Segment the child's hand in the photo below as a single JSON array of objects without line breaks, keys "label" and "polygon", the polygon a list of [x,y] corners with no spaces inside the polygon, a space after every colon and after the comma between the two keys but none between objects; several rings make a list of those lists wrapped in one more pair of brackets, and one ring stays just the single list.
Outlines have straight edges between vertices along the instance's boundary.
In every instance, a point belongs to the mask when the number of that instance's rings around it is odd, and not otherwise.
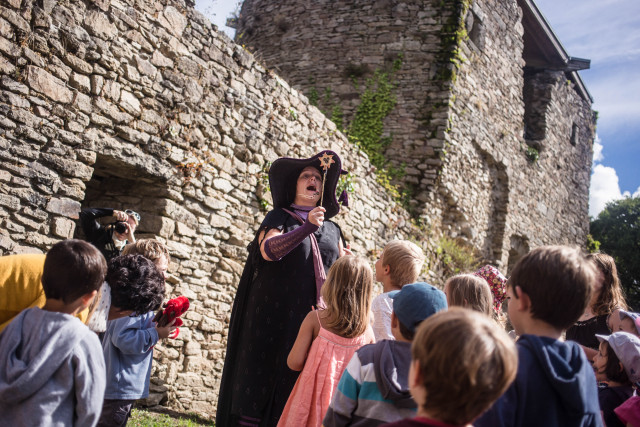
[{"label": "child's hand", "polygon": [[176,329],[175,323],[177,319],[174,319],[174,320],[165,326],[159,326],[156,322],[155,328],[157,332],[160,339],[162,339],[170,337]]}]

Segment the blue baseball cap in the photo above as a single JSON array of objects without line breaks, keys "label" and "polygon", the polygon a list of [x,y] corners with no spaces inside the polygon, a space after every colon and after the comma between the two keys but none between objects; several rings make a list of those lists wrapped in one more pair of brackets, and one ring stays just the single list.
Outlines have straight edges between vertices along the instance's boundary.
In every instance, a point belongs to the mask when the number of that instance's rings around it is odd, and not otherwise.
[{"label": "blue baseball cap", "polygon": [[433,286],[423,282],[416,282],[416,283],[404,285],[401,290],[389,292],[389,296],[393,301],[393,311],[400,322],[412,332],[415,332],[415,328],[425,319],[439,311],[447,309],[447,303],[445,293]]}]

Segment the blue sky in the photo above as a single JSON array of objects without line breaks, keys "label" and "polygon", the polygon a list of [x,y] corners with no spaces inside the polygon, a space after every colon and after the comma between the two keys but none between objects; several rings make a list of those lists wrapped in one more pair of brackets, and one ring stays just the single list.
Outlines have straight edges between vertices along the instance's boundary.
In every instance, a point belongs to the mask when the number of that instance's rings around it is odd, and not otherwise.
[{"label": "blue sky", "polygon": [[[640,0],[534,0],[570,56],[591,59],[591,68],[579,72],[594,100],[593,108],[599,113],[596,141],[594,147],[594,162],[591,182],[589,215],[595,216],[602,210],[607,202],[629,195],[640,196],[640,95]],[[196,8],[211,19],[213,23],[232,38],[235,31],[225,26],[226,19],[238,8],[241,0],[196,0]]]},{"label": "blue sky", "polygon": [[599,113],[590,196],[590,215],[594,216],[601,211],[607,201],[618,199],[626,195],[640,196],[640,75],[640,0],[534,0],[570,56],[591,59],[591,68],[579,72],[594,100],[593,108]]}]

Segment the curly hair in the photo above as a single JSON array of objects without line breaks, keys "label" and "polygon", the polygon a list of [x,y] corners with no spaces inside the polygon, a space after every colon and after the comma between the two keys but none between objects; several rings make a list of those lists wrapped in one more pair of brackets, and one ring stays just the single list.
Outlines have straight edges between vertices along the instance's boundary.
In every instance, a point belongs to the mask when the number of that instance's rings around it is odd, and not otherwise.
[{"label": "curly hair", "polygon": [[628,310],[628,309],[618,275],[616,265],[614,259],[609,255],[602,253],[596,253],[587,255],[587,258],[593,261],[604,277],[599,295],[596,301],[591,308],[595,315],[602,315],[609,314],[617,309]]},{"label": "curly hair", "polygon": [[112,259],[109,263],[107,274],[105,279],[111,288],[112,305],[122,310],[132,310],[135,314],[140,315],[158,309],[163,301],[165,289],[165,283],[163,275],[157,269],[153,262],[141,255],[124,255]]}]

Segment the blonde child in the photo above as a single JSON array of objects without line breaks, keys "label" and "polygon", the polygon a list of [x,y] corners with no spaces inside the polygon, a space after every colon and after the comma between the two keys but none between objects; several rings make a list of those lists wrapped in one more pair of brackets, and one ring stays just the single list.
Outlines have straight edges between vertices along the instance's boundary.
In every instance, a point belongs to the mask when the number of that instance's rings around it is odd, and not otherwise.
[{"label": "blonde child", "polygon": [[411,393],[418,406],[417,416],[385,425],[392,427],[441,427],[468,426],[506,390],[515,378],[517,369],[517,358],[515,345],[505,332],[490,319],[478,312],[454,306],[447,311],[438,312],[421,323],[411,346],[412,357],[408,380]]},{"label": "blonde child", "polygon": [[477,311],[491,317],[492,315],[493,300],[490,289],[486,282],[479,277],[471,274],[462,274],[449,278],[445,284],[444,289],[448,306],[458,306]]},{"label": "blonde child", "polygon": [[323,421],[323,427],[364,426],[373,426],[415,416],[417,406],[410,393],[408,378],[411,361],[411,344],[418,326],[426,319],[438,312],[447,309],[446,296],[442,291],[424,282],[418,282],[404,286],[401,290],[392,292],[393,306],[391,322],[395,340],[384,340],[363,347],[357,350],[344,371]]},{"label": "blonde child", "polygon": [[613,411],[633,395],[632,383],[640,380],[640,338],[625,332],[617,332],[607,336],[595,335],[600,342],[599,350],[595,357],[593,366],[597,380],[601,383],[598,394],[602,417],[606,427],[624,426]]},{"label": "blonde child", "polygon": [[292,391],[277,426],[319,426],[331,400],[332,395],[347,364],[357,349],[364,345],[375,341],[369,322],[373,281],[373,273],[367,261],[356,256],[345,256],[338,259],[331,267],[321,292],[326,305],[326,309],[310,311],[300,326],[299,333],[287,359],[288,366],[295,371],[302,371]]},{"label": "blonde child", "polygon": [[391,314],[393,310],[393,303],[388,292],[400,290],[404,285],[416,282],[425,260],[424,252],[415,244],[406,240],[393,240],[386,245],[380,257],[375,264],[375,280],[383,284],[383,293],[374,298],[372,305],[373,321],[373,329],[376,341],[387,339],[393,340],[394,338],[391,328]]}]

